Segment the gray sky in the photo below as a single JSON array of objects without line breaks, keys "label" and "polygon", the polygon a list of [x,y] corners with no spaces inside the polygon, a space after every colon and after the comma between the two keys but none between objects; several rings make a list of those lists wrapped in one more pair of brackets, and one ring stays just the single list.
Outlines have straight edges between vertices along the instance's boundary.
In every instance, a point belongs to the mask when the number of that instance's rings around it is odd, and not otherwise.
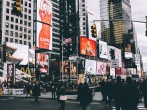
[{"label": "gray sky", "polygon": [[[137,39],[140,51],[141,51],[141,54],[143,58],[144,70],[145,71],[147,71],[147,36],[145,36],[145,33],[146,25],[142,23],[134,23],[137,34]],[[145,16],[147,16],[147,0],[130,0],[131,2],[132,19],[132,20],[145,21]],[[100,19],[99,10],[99,0],[87,0],[88,2],[88,8],[93,11],[96,15],[96,17],[95,15],[96,19]]]}]

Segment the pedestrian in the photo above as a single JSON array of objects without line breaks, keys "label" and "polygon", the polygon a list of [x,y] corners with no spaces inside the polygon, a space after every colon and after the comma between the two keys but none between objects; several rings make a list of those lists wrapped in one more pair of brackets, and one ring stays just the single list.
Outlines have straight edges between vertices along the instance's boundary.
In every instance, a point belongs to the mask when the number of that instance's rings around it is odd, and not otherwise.
[{"label": "pedestrian", "polygon": [[58,89],[57,96],[57,100],[60,104],[60,106],[58,110],[65,110],[65,102],[67,99],[64,100],[63,98],[63,100],[59,97],[63,96],[67,97],[65,94],[65,89],[63,85]]},{"label": "pedestrian", "polygon": [[126,79],[126,83],[123,87],[122,100],[121,105],[122,103],[122,110],[137,110],[137,106],[139,102],[139,92],[135,84],[133,84],[132,79],[129,75]]},{"label": "pedestrian", "polygon": [[141,85],[140,88],[141,91],[144,99],[144,107],[147,108],[147,80],[145,79]]},{"label": "pedestrian", "polygon": [[52,95],[52,99],[55,99],[56,97],[56,87],[54,83],[52,83],[51,88]]},{"label": "pedestrian", "polygon": [[82,110],[90,110],[90,104],[92,101],[93,95],[92,97],[92,92],[89,87],[86,81],[83,86],[81,88],[79,92],[80,92],[79,96],[79,100],[82,107]]},{"label": "pedestrian", "polygon": [[35,98],[35,102],[38,102],[38,98],[40,95],[40,86],[39,82],[36,82],[33,88],[33,95]]},{"label": "pedestrian", "polygon": [[117,75],[116,82],[114,85],[114,97],[116,110],[121,110],[121,106],[122,96],[123,88],[123,84],[121,80],[121,78],[122,77],[118,76]]}]

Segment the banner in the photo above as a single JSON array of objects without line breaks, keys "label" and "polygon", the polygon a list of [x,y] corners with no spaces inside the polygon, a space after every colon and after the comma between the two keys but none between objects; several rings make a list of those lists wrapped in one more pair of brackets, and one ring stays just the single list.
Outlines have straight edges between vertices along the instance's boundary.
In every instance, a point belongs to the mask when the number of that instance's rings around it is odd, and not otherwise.
[{"label": "banner", "polygon": [[77,62],[71,62],[70,66],[71,64],[70,69],[70,78],[73,79],[77,79]]},{"label": "banner", "polygon": [[96,62],[97,61],[93,60],[86,59],[85,62],[85,74],[96,74]]},{"label": "banner", "polygon": [[108,56],[107,51],[107,42],[101,41],[99,41],[99,57],[101,58],[108,59],[107,56]]},{"label": "banner", "polygon": [[106,73],[106,62],[97,62],[97,67],[96,74],[103,75],[107,74]]},{"label": "banner", "polygon": [[14,70],[15,72],[15,68],[14,64],[7,64],[7,79],[8,83],[13,84],[11,85],[15,84],[15,74]]},{"label": "banner", "polygon": [[37,0],[37,21],[40,21],[38,22],[37,23],[37,44],[36,44],[38,48],[46,49],[48,50],[52,50],[52,4],[50,0]]}]

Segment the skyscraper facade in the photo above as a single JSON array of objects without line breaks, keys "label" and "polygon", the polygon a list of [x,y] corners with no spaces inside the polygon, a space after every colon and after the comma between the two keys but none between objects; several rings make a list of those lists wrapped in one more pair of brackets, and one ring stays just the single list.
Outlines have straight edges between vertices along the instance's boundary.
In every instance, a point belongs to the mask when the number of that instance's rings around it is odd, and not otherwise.
[{"label": "skyscraper facade", "polygon": [[131,20],[131,8],[129,0],[100,0],[100,14],[101,18],[103,21],[101,23],[101,28],[102,32],[101,35],[102,40],[108,42],[108,44],[113,45],[121,49],[125,47],[123,47],[124,41],[124,34],[128,33],[128,30],[131,29],[131,22],[126,20]]}]

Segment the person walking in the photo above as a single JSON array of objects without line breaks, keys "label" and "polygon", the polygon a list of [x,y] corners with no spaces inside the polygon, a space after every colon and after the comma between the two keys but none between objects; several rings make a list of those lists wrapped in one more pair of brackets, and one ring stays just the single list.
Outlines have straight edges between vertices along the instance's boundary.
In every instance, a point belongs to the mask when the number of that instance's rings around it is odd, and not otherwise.
[{"label": "person walking", "polygon": [[40,86],[39,82],[36,82],[33,88],[33,95],[35,98],[35,102],[38,102],[38,98],[40,95]]},{"label": "person walking", "polygon": [[56,97],[56,85],[53,83],[52,82],[51,89],[52,95],[52,99],[55,99]]},{"label": "person walking", "polygon": [[139,92],[135,84],[133,84],[132,79],[129,75],[126,79],[126,84],[124,86],[122,92],[123,90],[122,97],[122,103],[121,101],[122,106],[122,110],[137,110],[137,106],[139,102]]},{"label": "person walking", "polygon": [[144,101],[144,106],[147,110],[147,79],[145,79],[142,84],[141,83],[140,89],[142,93]]},{"label": "person walking", "polygon": [[63,100],[59,97],[64,96],[65,96],[65,89],[63,85],[58,89],[57,94],[57,100],[60,104],[60,106],[58,110],[65,110],[65,101],[67,100]]},{"label": "person walking", "polygon": [[79,96],[79,100],[82,107],[82,110],[90,110],[90,104],[92,101],[93,95],[92,97],[92,92],[89,87],[86,81],[83,86],[81,88],[79,92],[80,92]]}]

